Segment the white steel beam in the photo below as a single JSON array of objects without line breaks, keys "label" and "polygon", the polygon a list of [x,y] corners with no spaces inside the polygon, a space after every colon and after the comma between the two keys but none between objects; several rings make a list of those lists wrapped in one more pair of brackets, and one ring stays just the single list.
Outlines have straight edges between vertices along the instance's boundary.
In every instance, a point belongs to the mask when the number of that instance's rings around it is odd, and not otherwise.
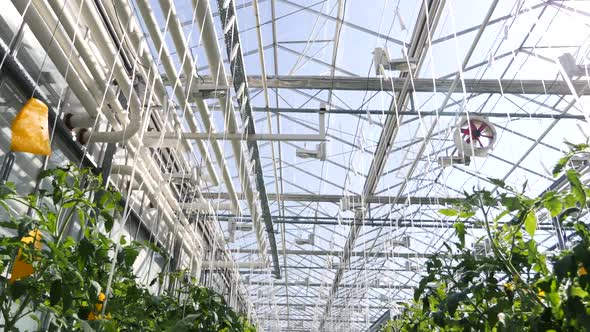
[{"label": "white steel beam", "polygon": [[[352,202],[360,202],[382,204],[426,205],[435,205],[442,206],[450,204],[454,204],[463,200],[461,197],[430,197],[408,196],[401,196],[397,197],[391,196],[376,196],[372,195],[363,197],[359,196],[350,196],[326,194],[316,194],[284,193],[279,196],[274,193],[267,194],[269,200],[274,201],[279,199],[286,202],[290,201],[313,202],[325,202],[339,204],[341,200],[345,197]],[[220,192],[202,192],[204,199],[229,199],[229,194]],[[238,199],[245,199],[244,194],[238,193]]]},{"label": "white steel beam", "polygon": [[[454,79],[413,78],[413,84],[407,88],[409,92],[431,92],[435,91],[443,93],[453,90],[454,93],[502,94],[527,94],[550,95],[569,95],[573,94],[566,82],[561,80],[557,81],[552,79],[542,80],[490,79],[464,79],[460,82],[464,84],[464,92],[462,86],[453,87]],[[269,76],[266,81],[268,88],[291,89],[372,91],[400,91],[407,79],[403,77],[387,78],[374,77],[324,76],[288,76]],[[572,84],[578,95],[589,95],[590,91],[582,90],[589,85],[586,80],[573,80]],[[248,84],[250,88],[263,88],[262,76],[248,76]]]}]

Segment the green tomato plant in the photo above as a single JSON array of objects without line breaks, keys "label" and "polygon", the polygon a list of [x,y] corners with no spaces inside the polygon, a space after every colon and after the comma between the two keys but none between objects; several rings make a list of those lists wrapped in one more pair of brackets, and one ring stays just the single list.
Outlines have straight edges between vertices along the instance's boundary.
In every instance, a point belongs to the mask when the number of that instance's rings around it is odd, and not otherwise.
[{"label": "green tomato plant", "polygon": [[[216,331],[255,331],[245,318],[233,311],[217,293],[200,286],[183,271],[170,271],[179,282],[179,287],[164,292],[157,296],[149,292],[146,286],[139,282],[132,268],[141,248],[148,248],[166,256],[165,251],[150,243],[128,242],[122,237],[118,245],[107,235],[122,212],[120,193],[104,187],[101,175],[95,175],[88,169],[81,169],[71,165],[42,172],[40,179],[50,187],[29,195],[20,195],[12,183],[0,184],[0,205],[4,211],[1,215],[0,226],[11,235],[0,237],[0,327],[5,331],[18,331],[17,324],[27,318],[37,323],[37,330],[60,331],[208,331],[211,326]],[[23,206],[30,211],[25,215],[18,215],[12,208],[15,204]],[[114,272],[109,293],[106,288],[114,264]],[[151,283],[165,281],[163,273]]]},{"label": "green tomato plant", "polygon": [[[560,177],[568,183],[568,189],[561,191],[546,191],[534,198],[525,195],[526,183],[520,188],[514,188],[499,180],[490,179],[499,189],[494,191],[479,189],[464,194],[465,198],[457,202],[453,207],[440,210],[442,214],[456,219],[454,226],[456,241],[443,244],[448,251],[433,255],[426,263],[426,273],[415,290],[413,301],[405,305],[400,314],[386,324],[383,331],[558,331],[590,331],[590,229],[582,217],[587,213],[590,189],[583,184],[577,171],[567,167],[572,156],[589,150],[588,144],[571,145],[572,151],[559,160],[554,170],[554,177]],[[545,252],[535,240],[539,216],[543,215],[574,234],[565,249]],[[469,226],[476,226],[483,229],[485,235],[476,238],[475,242],[487,243],[489,249],[488,253],[477,252],[465,242]]]},{"label": "green tomato plant", "polygon": [[[194,278],[190,278],[184,270],[170,273],[169,277],[173,277],[177,282],[177,287],[172,291],[167,291],[160,295],[149,294],[146,289],[128,281],[116,282],[113,287],[113,298],[110,302],[110,309],[118,314],[112,317],[123,330],[159,331],[193,331],[198,332],[217,331],[228,332],[232,331],[241,332],[255,332],[256,330],[246,319],[235,312],[225,301],[222,296],[205,287],[199,286]],[[151,283],[161,282],[163,275],[155,279]]]}]

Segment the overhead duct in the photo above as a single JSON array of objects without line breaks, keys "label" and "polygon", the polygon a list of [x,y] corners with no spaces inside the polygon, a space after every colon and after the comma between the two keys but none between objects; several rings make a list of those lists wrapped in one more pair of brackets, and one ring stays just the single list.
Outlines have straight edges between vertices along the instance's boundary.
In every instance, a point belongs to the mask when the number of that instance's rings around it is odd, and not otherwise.
[{"label": "overhead duct", "polygon": [[[209,1],[193,0],[193,7],[196,11],[196,19],[202,34],[202,42],[207,56],[210,72],[215,73],[217,82],[220,86],[229,86],[220,51]],[[262,212],[261,216],[264,221],[273,263],[273,273],[276,278],[280,278],[281,273],[274,231],[261,167],[258,156],[258,146],[256,142],[248,142],[248,147],[252,150],[256,173],[255,175],[256,189],[258,190]],[[232,147],[237,164],[241,166],[239,174],[253,218],[253,223],[256,231],[259,250],[265,250],[266,244],[261,233],[262,227],[256,202],[248,172],[244,170],[246,165],[244,153],[240,142],[232,141]],[[236,117],[237,112],[230,101],[223,97],[218,100],[226,117],[229,132],[238,132]],[[251,109],[246,107],[245,112],[250,113],[242,117],[248,127],[248,134],[255,134],[254,123],[251,117]],[[222,27],[229,32],[225,25],[227,21],[225,16],[228,8],[235,10],[233,2],[227,2],[220,12],[222,21]],[[240,101],[240,105],[247,106],[247,85],[243,88],[235,87],[236,92],[243,90]],[[231,30],[235,42],[239,39],[237,31],[237,21]],[[262,255],[261,259],[266,259],[266,251],[259,253]]]}]

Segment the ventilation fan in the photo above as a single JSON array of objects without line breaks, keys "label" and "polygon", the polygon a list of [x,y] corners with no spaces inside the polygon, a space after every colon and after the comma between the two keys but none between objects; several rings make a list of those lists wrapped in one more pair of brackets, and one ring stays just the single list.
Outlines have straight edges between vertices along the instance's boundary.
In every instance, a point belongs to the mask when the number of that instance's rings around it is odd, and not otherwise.
[{"label": "ventilation fan", "polygon": [[472,116],[468,118],[463,116],[457,127],[454,136],[454,142],[458,150],[460,155],[481,157],[485,157],[492,148],[496,140],[496,132],[493,124],[483,117]]},{"label": "ventilation fan", "polygon": [[458,155],[452,156],[443,156],[438,159],[441,166],[446,167],[456,164],[469,165],[472,157],[486,157],[493,147],[496,141],[497,134],[493,124],[484,117],[474,116],[468,118],[463,116],[457,125],[454,133],[453,140],[457,149]]}]

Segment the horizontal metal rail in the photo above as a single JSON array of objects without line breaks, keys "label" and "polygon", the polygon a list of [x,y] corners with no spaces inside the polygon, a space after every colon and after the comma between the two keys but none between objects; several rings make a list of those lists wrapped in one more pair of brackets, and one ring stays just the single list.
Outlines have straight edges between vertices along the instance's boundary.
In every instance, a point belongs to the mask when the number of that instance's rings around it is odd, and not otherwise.
[{"label": "horizontal metal rail", "polygon": [[[402,196],[398,197],[390,196],[368,196],[363,198],[360,196],[348,196],[347,199],[349,202],[356,203],[365,202],[363,203],[390,204],[427,205],[433,205],[442,206],[461,202],[465,199],[461,197],[431,197],[409,196]],[[321,194],[322,195],[293,193],[285,193],[280,195],[280,200],[285,201],[320,202],[339,203],[346,196],[341,195]],[[203,197],[207,199],[229,199],[228,193],[216,192],[204,192]],[[279,196],[274,193],[267,194],[269,200],[275,201],[279,199]],[[239,199],[245,199],[243,194],[237,193]]]},{"label": "horizontal metal rail", "polygon": [[[368,78],[356,77],[300,76],[268,76],[266,85],[270,88],[297,89],[313,89],[371,91],[396,91],[401,89],[407,78],[382,78],[374,77]],[[464,79],[461,85],[452,92],[457,93],[500,94],[530,94],[553,95],[571,95],[572,93],[566,81],[542,80],[486,79]],[[431,92],[436,91],[442,93],[451,91],[454,79],[413,78],[413,82],[409,87],[409,92]],[[578,95],[590,95],[590,89],[582,90],[588,87],[588,82],[583,80],[572,81],[572,85]],[[248,76],[249,88],[262,88],[262,78],[258,76]]]},{"label": "horizontal metal rail", "polygon": [[[399,91],[404,85],[406,78],[400,77],[393,78],[336,76],[268,76],[266,81],[268,88],[289,89],[322,90],[382,91]],[[557,81],[552,79],[544,80],[488,79],[464,79],[461,84],[452,91],[456,93],[495,94],[522,94],[545,95],[571,95],[572,92],[566,81]],[[448,93],[453,87],[454,79],[414,78],[412,82],[408,87],[408,92],[429,92]],[[209,76],[202,79],[199,89],[204,92],[223,90],[227,90],[227,87],[217,85],[215,80]],[[588,82],[583,80],[573,80],[572,85],[578,95],[590,95],[590,89],[583,89],[588,87]],[[248,88],[263,88],[263,80],[261,76],[247,76]]]},{"label": "horizontal metal rail", "polygon": [[324,141],[328,140],[324,136],[315,134],[254,134],[248,135],[240,133],[195,133],[187,132],[177,133],[169,132],[165,133],[159,132],[148,132],[143,135],[145,145],[153,146],[166,145],[164,146],[174,145],[178,143],[180,139],[187,140],[232,140],[255,141]]},{"label": "horizontal metal rail", "polygon": [[[369,227],[394,227],[398,228],[402,227],[417,228],[438,228],[451,226],[455,223],[455,219],[422,219],[400,218],[365,218],[361,221],[357,221],[353,218],[346,218],[311,216],[273,216],[274,223],[281,224],[308,225],[331,225],[350,226],[354,224]],[[219,214],[216,217],[221,221],[227,221],[231,219],[242,222],[251,222],[250,216],[238,216]],[[538,225],[537,230],[548,231],[555,231],[555,226],[551,223],[543,223]],[[476,224],[472,222],[465,222],[465,228],[482,228],[483,224]]]},{"label": "horizontal metal rail", "polygon": [[[490,113],[480,112],[445,112],[423,111],[419,112],[413,111],[407,111],[389,112],[391,111],[373,109],[369,110],[330,109],[325,112],[328,114],[361,115],[371,114],[372,115],[385,115],[396,114],[400,116],[429,116],[452,117],[456,117],[469,114],[471,116],[480,116],[492,118],[534,119],[562,119],[581,120],[585,121],[584,115],[565,114],[555,113],[536,113],[532,114],[511,112],[507,113],[494,112]],[[319,113],[320,109],[302,108],[272,108],[254,107],[252,111],[257,112],[286,113]]]},{"label": "horizontal metal rail", "polygon": [[[350,256],[356,257],[387,258],[423,259],[432,258],[433,254],[420,253],[410,252],[412,253],[404,252],[393,252],[350,252]],[[298,250],[290,249],[285,251],[287,255],[310,256],[340,256],[344,253],[341,251],[317,250]],[[230,249],[230,252],[237,254],[258,254],[258,249]]]}]

